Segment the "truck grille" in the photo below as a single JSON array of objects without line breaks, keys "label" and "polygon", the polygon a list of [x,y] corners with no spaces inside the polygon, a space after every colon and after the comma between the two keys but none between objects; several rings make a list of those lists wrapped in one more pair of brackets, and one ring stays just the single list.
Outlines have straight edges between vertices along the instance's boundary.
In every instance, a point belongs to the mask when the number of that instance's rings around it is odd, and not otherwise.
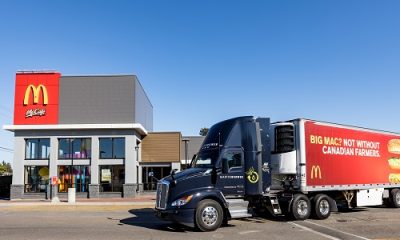
[{"label": "truck grille", "polygon": [[161,181],[157,183],[156,201],[156,208],[159,209],[166,209],[167,203],[169,186],[169,182],[165,181]]}]

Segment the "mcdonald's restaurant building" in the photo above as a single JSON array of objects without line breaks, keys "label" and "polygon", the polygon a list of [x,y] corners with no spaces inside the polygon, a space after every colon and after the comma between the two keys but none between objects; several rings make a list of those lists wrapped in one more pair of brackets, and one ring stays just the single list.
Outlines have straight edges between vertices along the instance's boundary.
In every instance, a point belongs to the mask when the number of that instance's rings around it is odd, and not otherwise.
[{"label": "mcdonald's restaurant building", "polygon": [[153,129],[153,107],[143,88],[135,75],[98,76],[62,76],[57,72],[17,72],[16,77],[13,125],[4,125],[4,129],[14,132],[14,147],[13,176],[10,194],[10,199],[50,197],[50,192],[61,197],[66,194],[69,188],[74,188],[78,197],[98,198],[103,197],[132,197],[141,191],[154,189],[154,181],[147,176],[148,171],[154,171],[159,178],[165,176],[173,168],[180,169],[182,138],[181,133],[151,133]]}]

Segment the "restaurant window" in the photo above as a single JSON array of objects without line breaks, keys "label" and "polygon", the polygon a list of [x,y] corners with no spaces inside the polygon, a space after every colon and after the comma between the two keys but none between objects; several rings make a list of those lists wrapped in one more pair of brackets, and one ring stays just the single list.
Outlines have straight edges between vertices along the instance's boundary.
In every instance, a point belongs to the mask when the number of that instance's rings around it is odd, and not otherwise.
[{"label": "restaurant window", "polygon": [[60,166],[58,167],[59,187],[59,192],[68,192],[68,188],[72,187],[76,189],[76,192],[88,192],[88,188],[90,181],[90,166],[79,165],[69,166]]},{"label": "restaurant window", "polygon": [[49,159],[50,153],[50,139],[48,138],[38,139],[40,138],[35,138],[33,139],[25,139],[26,144],[25,145],[25,159],[30,160],[34,160]]},{"label": "restaurant window", "polygon": [[49,168],[46,166],[25,166],[24,173],[24,192],[27,193],[32,193],[45,192],[49,179]]},{"label": "restaurant window", "polygon": [[89,138],[62,138],[60,139],[59,140],[59,159],[87,159],[91,158],[91,139]]},{"label": "restaurant window", "polygon": [[103,192],[122,192],[122,188],[125,181],[125,166],[123,165],[109,165],[105,166],[100,166],[100,172],[99,170],[100,178],[100,191]]},{"label": "restaurant window", "polygon": [[[161,179],[169,175],[171,171],[171,167],[149,167],[146,166],[142,167],[142,179],[143,187],[145,191],[152,191],[156,190],[157,186],[157,179]],[[153,177],[149,176],[149,172],[153,172]]]},{"label": "restaurant window", "polygon": [[100,159],[121,159],[125,158],[125,138],[99,138]]}]

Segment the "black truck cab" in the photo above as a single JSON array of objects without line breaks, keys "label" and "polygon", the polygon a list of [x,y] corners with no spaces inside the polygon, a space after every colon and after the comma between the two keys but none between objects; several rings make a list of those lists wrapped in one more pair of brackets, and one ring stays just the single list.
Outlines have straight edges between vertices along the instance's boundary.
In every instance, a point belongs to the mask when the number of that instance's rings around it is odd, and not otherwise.
[{"label": "black truck cab", "polygon": [[244,200],[249,197],[261,195],[268,192],[271,184],[271,177],[269,169],[270,163],[270,155],[269,128],[270,122],[268,118],[240,117],[221,122],[211,127],[198,153],[192,162],[190,168],[180,172],[172,172],[170,176],[160,180],[157,187],[156,212],[159,217],[171,220],[190,227],[196,227],[203,231],[209,231],[217,229],[223,221],[233,218],[246,216],[248,202]]}]

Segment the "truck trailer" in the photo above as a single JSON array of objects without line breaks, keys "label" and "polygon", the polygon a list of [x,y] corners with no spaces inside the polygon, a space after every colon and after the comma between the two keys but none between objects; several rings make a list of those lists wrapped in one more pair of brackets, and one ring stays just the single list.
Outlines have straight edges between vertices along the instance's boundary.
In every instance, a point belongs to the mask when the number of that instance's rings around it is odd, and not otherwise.
[{"label": "truck trailer", "polygon": [[331,213],[341,207],[348,208],[384,205],[395,208],[400,208],[400,134],[345,125],[305,119],[298,119],[282,122],[270,123],[270,119],[247,116],[222,121],[211,127],[199,151],[194,157],[189,168],[181,172],[172,171],[171,175],[160,180],[157,184],[155,212],[161,218],[204,231],[213,231],[231,219],[248,217],[267,212],[275,216],[285,215],[295,220],[304,220],[310,217],[323,220],[329,217]]}]

